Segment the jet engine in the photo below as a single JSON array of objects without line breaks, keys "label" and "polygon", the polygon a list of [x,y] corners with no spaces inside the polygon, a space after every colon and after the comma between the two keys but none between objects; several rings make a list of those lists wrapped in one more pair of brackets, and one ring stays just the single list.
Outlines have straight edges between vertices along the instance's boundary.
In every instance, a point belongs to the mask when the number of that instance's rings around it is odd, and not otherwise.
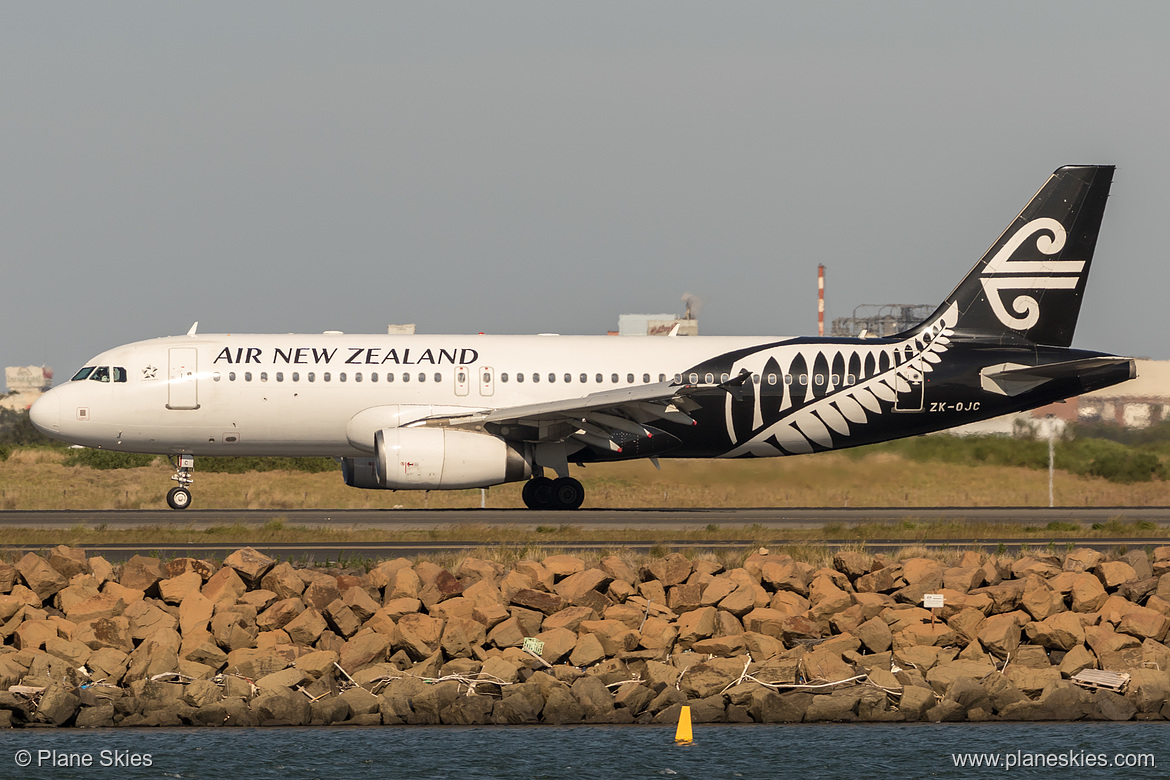
[{"label": "jet engine", "polygon": [[532,456],[501,438],[492,435],[440,428],[385,428],[375,432],[375,458],[349,458],[343,460],[343,476],[350,487],[401,490],[428,490],[484,487],[526,479],[532,472]]}]

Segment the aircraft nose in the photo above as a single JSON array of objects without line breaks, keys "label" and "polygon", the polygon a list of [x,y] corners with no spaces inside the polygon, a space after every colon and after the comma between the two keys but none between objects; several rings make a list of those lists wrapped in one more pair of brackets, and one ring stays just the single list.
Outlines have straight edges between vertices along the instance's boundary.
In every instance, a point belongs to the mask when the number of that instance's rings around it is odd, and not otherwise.
[{"label": "aircraft nose", "polygon": [[50,390],[35,401],[29,411],[31,422],[37,430],[46,435],[53,436],[60,432],[60,397]]}]

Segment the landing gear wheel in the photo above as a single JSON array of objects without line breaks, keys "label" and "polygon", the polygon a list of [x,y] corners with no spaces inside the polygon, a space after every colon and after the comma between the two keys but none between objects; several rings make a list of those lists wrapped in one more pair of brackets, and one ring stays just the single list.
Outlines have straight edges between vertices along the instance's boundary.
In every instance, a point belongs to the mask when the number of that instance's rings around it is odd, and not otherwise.
[{"label": "landing gear wheel", "polygon": [[190,491],[184,487],[175,487],[170,490],[167,495],[167,503],[172,509],[179,510],[185,509],[189,507],[192,499]]},{"label": "landing gear wheel", "polygon": [[553,508],[560,510],[576,510],[582,505],[585,493],[584,488],[578,480],[568,477],[557,478],[552,484],[553,500]]},{"label": "landing gear wheel", "polygon": [[522,491],[522,499],[528,509],[554,509],[554,499],[553,480],[546,477],[535,477],[527,482]]}]

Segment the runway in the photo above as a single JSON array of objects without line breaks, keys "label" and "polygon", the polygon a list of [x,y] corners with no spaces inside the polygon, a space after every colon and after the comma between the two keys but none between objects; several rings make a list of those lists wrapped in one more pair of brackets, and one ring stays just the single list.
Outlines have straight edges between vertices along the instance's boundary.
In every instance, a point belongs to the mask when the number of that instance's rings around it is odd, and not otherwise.
[{"label": "runway", "polygon": [[876,507],[842,508],[802,507],[794,508],[590,509],[569,512],[516,509],[377,509],[277,509],[101,510],[0,510],[0,528],[68,529],[79,525],[115,529],[162,526],[201,529],[232,524],[259,525],[278,519],[289,525],[354,529],[425,530],[463,525],[500,525],[523,529],[567,525],[584,530],[603,529],[692,530],[712,525],[726,528],[758,526],[768,529],[818,528],[833,524],[920,522],[940,521],[1043,526],[1053,522],[1088,524],[1117,520],[1170,524],[1170,507]]},{"label": "runway", "polygon": [[[1170,544],[1170,528],[1151,536],[1070,537],[1067,529],[1053,529],[1051,536],[1025,536],[1023,528],[1044,529],[1051,523],[1073,523],[1083,526],[1112,521],[1170,524],[1170,507],[1037,508],[1019,507],[803,508],[663,509],[602,509],[565,512],[518,510],[218,510],[0,511],[0,528],[52,530],[188,530],[196,532],[236,525],[258,529],[277,519],[287,528],[319,528],[335,531],[382,531],[386,533],[444,530],[458,538],[459,528],[477,528],[473,541],[456,538],[436,541],[406,539],[290,542],[234,541],[87,543],[77,545],[115,562],[140,553],[174,557],[222,558],[241,546],[251,546],[276,559],[359,565],[363,561],[405,556],[457,554],[476,549],[596,551],[624,549],[634,551],[742,549],[762,544],[836,548],[857,545],[863,540],[822,538],[815,533],[785,539],[789,532],[868,523],[971,523],[973,531],[993,525],[1010,526],[993,536],[928,537],[904,538],[864,538],[866,550],[893,552],[910,546],[1014,552],[1023,547],[1061,551],[1075,547],[1089,547],[1105,551],[1121,547],[1149,548]],[[532,533],[519,540],[485,541],[482,529],[486,526]],[[646,530],[648,538],[616,541],[587,536],[620,530]],[[736,539],[684,539],[686,531],[734,530]],[[6,544],[0,548],[10,556],[55,545]],[[585,533],[585,537],[565,541],[548,532],[566,528]]]},{"label": "runway", "polygon": [[[324,542],[240,543],[205,542],[175,543],[76,544],[91,556],[99,555],[111,562],[122,562],[136,555],[151,555],[167,558],[187,557],[220,560],[242,547],[249,546],[274,559],[361,568],[365,562],[407,557],[494,553],[502,549],[523,552],[525,556],[550,553],[554,551],[608,553],[622,550],[642,554],[689,551],[706,552],[753,549],[762,543],[759,539],[713,540],[569,541],[543,540],[537,538],[526,541],[509,541],[489,544],[475,541]],[[1144,538],[1055,538],[1003,539],[948,538],[852,540],[826,539],[762,542],[778,550],[792,544],[804,548],[822,548],[830,552],[845,547],[856,549],[860,546],[869,551],[892,553],[912,547],[943,548],[1014,554],[1024,549],[1062,551],[1084,547],[1106,552],[1122,548],[1141,549],[1170,545],[1170,537]],[[28,552],[38,552],[55,545],[6,545],[0,545],[0,552],[18,558]]]}]

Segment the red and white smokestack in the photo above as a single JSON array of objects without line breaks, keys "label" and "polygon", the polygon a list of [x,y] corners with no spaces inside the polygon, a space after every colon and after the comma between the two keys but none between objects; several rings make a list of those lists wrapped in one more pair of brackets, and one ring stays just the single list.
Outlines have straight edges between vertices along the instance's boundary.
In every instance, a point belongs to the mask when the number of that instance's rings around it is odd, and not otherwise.
[{"label": "red and white smokestack", "polygon": [[825,276],[825,266],[822,264],[818,264],[818,335],[824,337],[824,298]]}]

